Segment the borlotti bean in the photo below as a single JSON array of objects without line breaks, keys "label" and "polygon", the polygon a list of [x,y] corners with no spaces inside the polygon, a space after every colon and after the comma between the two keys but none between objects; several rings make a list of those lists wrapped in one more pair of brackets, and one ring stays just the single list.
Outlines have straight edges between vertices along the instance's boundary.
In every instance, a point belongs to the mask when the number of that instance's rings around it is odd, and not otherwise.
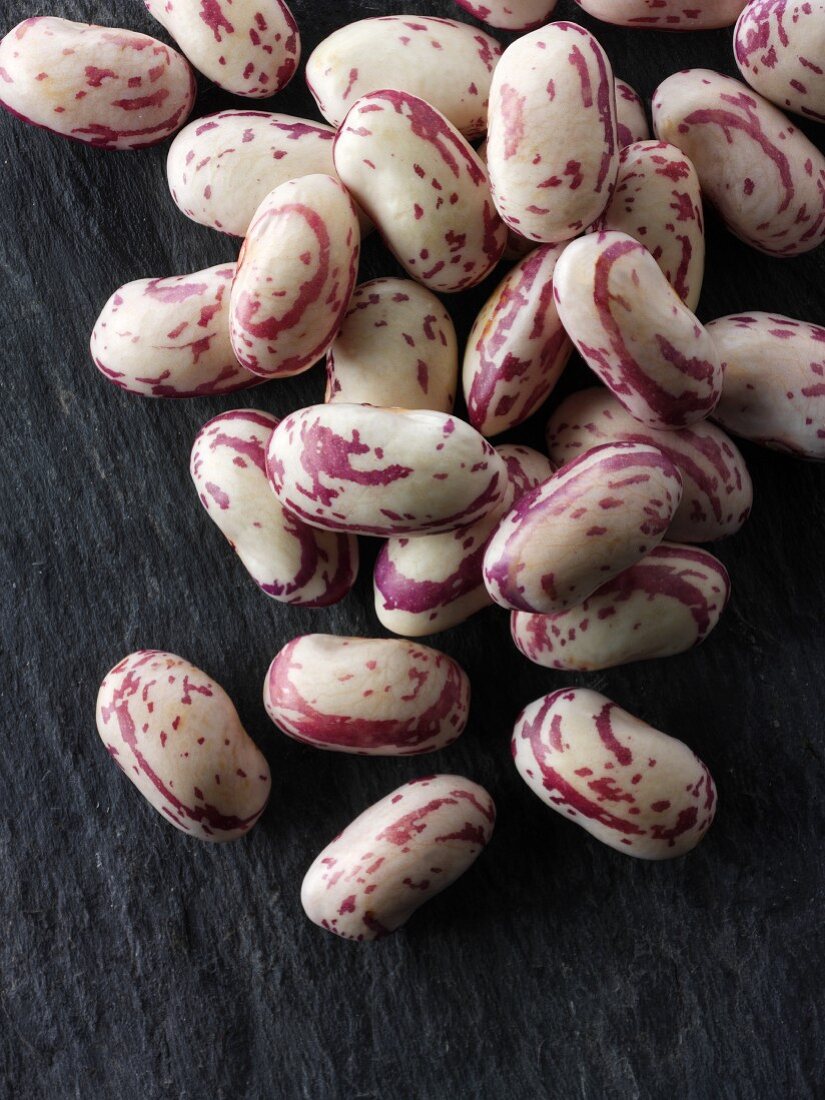
[{"label": "borlotti bean", "polygon": [[541,247],[532,251],[506,275],[482,308],[469,335],[463,361],[463,385],[470,423],[486,436],[493,436],[523,422],[542,405],[554,388],[572,352],[572,345],[561,324],[553,296],[553,275],[557,261],[565,245]]},{"label": "borlotti bean", "polygon": [[284,507],[314,526],[360,534],[386,536],[451,530],[474,522],[492,510],[504,496],[508,484],[505,463],[478,432],[453,416],[426,410],[381,409],[368,405],[332,404],[311,406],[293,413],[280,422],[270,441],[266,465],[272,487]]},{"label": "borlotti bean", "polygon": [[708,327],[726,363],[722,397],[713,415],[727,430],[748,440],[810,460],[825,461],[825,328],[782,316],[755,312],[748,314],[725,317],[711,323]]},{"label": "borlotti bean", "polygon": [[470,697],[470,679],[455,661],[435,649],[396,639],[351,638],[322,634],[301,635],[286,645],[271,662],[264,684],[264,704],[270,718],[286,735],[317,748],[355,754],[390,756],[414,755],[440,750],[455,741],[466,728]]},{"label": "borlotti bean", "polygon": [[[507,237],[502,259],[506,261],[517,261],[521,259],[536,247],[536,242],[529,240],[515,232],[510,226],[506,226],[507,232]],[[486,138],[477,149],[478,156],[487,166],[487,143]]]},{"label": "borlotti bean", "polygon": [[693,849],[704,836],[713,819],[716,806],[716,788],[708,769],[685,744],[647,725],[604,696],[586,689],[567,687],[537,700],[521,711],[513,732],[512,749],[516,768],[531,790],[549,807],[579,825],[597,839],[620,852],[643,859],[658,860],[677,857]]},{"label": "borlotti bean", "polygon": [[709,334],[671,286],[651,253],[640,243],[624,233],[610,231],[591,234],[570,244],[559,259],[554,276],[554,291],[560,320],[583,358],[636,420],[650,428],[667,429],[685,427],[709,416],[720,398],[722,383],[722,362]]},{"label": "borlotti bean", "polygon": [[358,564],[358,545],[356,537],[312,528],[283,508],[272,492],[266,474],[266,450],[279,420],[266,412],[242,409],[223,413],[209,421],[197,435],[191,452],[190,473],[204,508],[231,545],[252,577],[265,594],[285,604],[318,607],[335,603],[346,595],[356,579]]},{"label": "borlotti bean", "polygon": [[534,663],[557,670],[590,671],[681,653],[701,643],[718,622],[730,595],[730,581],[724,565],[701,548],[663,542],[637,563],[602,586],[577,607],[548,616],[516,611],[511,614],[511,634],[518,649]]},{"label": "borlotti bean", "polygon": [[366,95],[353,104],[334,141],[334,159],[338,175],[376,225],[392,252],[411,277],[436,292],[453,293],[477,284],[499,263],[507,235],[491,199],[488,172],[477,154],[450,122],[424,100],[400,90],[383,90]]},{"label": "borlotti bean", "polygon": [[431,775],[406,783],[369,808],[347,826],[318,856],[304,877],[300,900],[309,919],[345,940],[368,941],[378,939],[402,927],[422,904],[449,886],[470,867],[491,838],[495,820],[495,804],[485,789],[468,779],[453,775]]},{"label": "borlotti bean", "polygon": [[741,453],[723,431],[707,420],[677,431],[659,431],[643,428],[620,404],[608,390],[598,387],[577,392],[565,399],[550,418],[547,427],[548,451],[553,461],[562,466],[597,445],[612,442],[632,442],[655,446],[662,450],[679,470],[683,484],[682,499],[667,533],[667,538],[682,542],[701,543],[714,541],[736,533],[749,516],[753,499],[752,482]]},{"label": "borlotti bean", "polygon": [[598,231],[613,230],[623,232],[642,243],[652,255],[670,284],[690,310],[695,310],[700,297],[705,261],[704,223],[700,185],[696,170],[688,159],[677,147],[664,142],[646,141],[627,146],[622,150],[616,187],[610,202],[593,227]]},{"label": "borlotti bean", "polygon": [[195,838],[210,841],[230,841],[243,835],[257,822],[267,803],[272,782],[267,761],[243,728],[231,700],[217,683],[183,658],[162,651],[142,650],[125,657],[104,677],[97,699],[96,717],[98,732],[114,762],[154,808],[178,829]]},{"label": "borlotti bean", "polygon": [[762,95],[784,109],[821,122],[825,122],[825,68],[822,63],[825,52],[825,4],[820,0],[754,0],[746,6],[738,20],[734,35],[734,51],[737,64],[746,82]]},{"label": "borlotti bean", "polygon": [[493,70],[501,54],[501,46],[496,40],[474,27],[448,19],[401,15],[364,19],[338,29],[316,47],[306,64],[307,84],[323,117],[335,127],[340,126],[353,103],[364,95],[389,88],[400,89],[426,100],[470,140],[486,132],[489,91]]},{"label": "borlotti bean", "polygon": [[517,498],[553,475],[553,466],[545,456],[529,448],[509,445],[496,449],[506,465],[509,487],[501,502],[483,518],[470,525],[445,533],[414,538],[399,536],[388,539],[378,554],[374,571],[375,614],[384,627],[394,633],[412,637],[433,634],[456,626],[492,603],[484,583],[483,561],[486,545],[501,519]]},{"label": "borlotti bean", "polygon": [[451,412],[456,394],[458,367],[457,338],[451,318],[437,297],[418,283],[408,279],[383,278],[373,280],[356,287],[340,329],[327,355],[327,378],[326,401]]},{"label": "borlotti bean", "polygon": [[583,10],[594,17],[608,23],[627,27],[676,31],[705,30],[733,26],[748,0],[575,0]]},{"label": "borlotti bean", "polygon": [[560,243],[575,237],[598,217],[609,200],[619,168],[614,79],[608,58],[594,37],[577,24],[558,22],[516,40],[504,53],[494,73],[490,96],[487,158],[494,201],[505,223],[524,237],[541,243]]},{"label": "borlotti bean", "polygon": [[360,250],[360,232],[354,206],[340,180],[317,173],[288,181],[273,190],[257,208],[241,251],[230,297],[230,339],[239,362],[253,373],[265,377],[288,377],[305,371],[326,354],[336,336],[354,288]]},{"label": "borlotti bean", "polygon": [[147,9],[176,41],[192,64],[218,86],[237,95],[259,98],[272,95],[283,89],[295,75],[300,55],[300,37],[297,24],[284,0],[145,0]]},{"label": "borlotti bean", "polygon": [[92,358],[102,374],[121,389],[148,397],[192,397],[231,392],[261,383],[261,379],[244,369],[236,359],[230,342],[228,326],[230,289],[236,266],[232,263],[181,276],[137,280],[120,287],[107,301],[94,326],[90,343]]},{"label": "borlotti bean", "polygon": [[196,89],[193,73],[185,59],[173,49],[154,38],[136,32],[81,23],[53,17],[29,18],[8,32],[0,43],[0,105],[19,119],[98,148],[117,150],[142,148],[164,140],[184,123],[194,104]]},{"label": "borlotti bean", "polygon": [[615,83],[617,127],[618,144],[620,149],[637,142],[645,141],[650,138],[650,132],[643,100],[633,87],[623,80],[616,78]]},{"label": "borlotti bean", "polygon": [[653,119],[656,136],[681,148],[696,167],[705,197],[715,206],[730,231],[757,250],[781,257],[794,256],[819,246],[825,235],[825,156],[772,104],[737,80],[706,69],[692,69],[672,75],[659,86],[653,95]]},{"label": "borlotti bean", "polygon": [[682,496],[681,474],[668,457],[653,446],[631,443],[599,445],[566,465],[544,483],[522,496],[503,518],[487,547],[484,559],[484,581],[493,600],[506,608],[550,614],[579,604],[610,579],[638,561],[662,541]]},{"label": "borlotti bean", "polygon": [[524,31],[531,30],[545,23],[556,7],[556,0],[486,0],[482,2],[475,0],[455,0],[458,4],[476,18],[490,26],[509,31]]}]

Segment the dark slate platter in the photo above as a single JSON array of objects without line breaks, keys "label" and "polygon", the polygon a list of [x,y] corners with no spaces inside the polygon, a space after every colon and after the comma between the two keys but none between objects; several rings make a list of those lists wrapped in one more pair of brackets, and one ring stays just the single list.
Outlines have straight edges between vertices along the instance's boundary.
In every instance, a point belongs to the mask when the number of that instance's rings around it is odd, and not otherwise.
[{"label": "dark slate platter", "polygon": [[[191,224],[174,208],[165,186],[165,146],[134,154],[100,153],[0,118],[1,422],[3,750],[0,754],[0,1095],[16,1098],[440,1100],[444,1098],[810,1098],[822,1096],[825,733],[822,726],[825,581],[822,564],[824,470],[744,445],[758,494],[753,518],[739,536],[717,547],[735,583],[730,611],[705,647],[683,657],[577,678],[690,744],[709,764],[719,784],[720,812],[706,842],[688,858],[656,866],[621,857],[546,809],[525,787],[509,762],[509,731],[521,706],[567,681],[522,659],[509,642],[506,614],[492,610],[432,641],[462,662],[475,685],[471,726],[456,746],[426,760],[367,760],[316,752],[279,735],[263,712],[259,693],[268,661],[286,640],[302,632],[376,633],[369,574],[376,546],[367,544],[357,591],[331,612],[289,610],[261,596],[197,502],[186,468],[192,439],[204,421],[225,408],[256,405],[280,415],[323,398],[323,369],[239,396],[172,403],[135,398],[107,384],[90,362],[86,342],[99,309],[115,286],[134,278],[185,272],[235,258],[238,243]],[[214,847],[185,840],[147,806],[109,761],[94,729],[94,701],[100,678],[120,656],[143,646],[180,652],[224,684],[273,768],[273,795],[264,820],[244,842]],[[405,779],[433,770],[462,772],[489,787],[499,806],[499,825],[489,851],[458,884],[423,909],[403,932],[371,947],[341,942],[309,924],[299,908],[299,881],[314,855],[350,818]],[[761,256],[733,240],[711,216],[703,318],[765,308],[825,324],[825,251],[784,263]],[[734,73],[729,32],[672,36],[602,27],[562,0],[557,15],[577,18],[597,32],[619,72],[646,95],[673,70],[699,64]],[[332,29],[358,17],[410,11],[468,18],[447,0],[295,1],[306,55]],[[165,35],[136,0],[62,0],[57,14]],[[463,336],[493,283],[448,303]],[[316,116],[300,76],[271,107]],[[362,279],[398,271],[375,238],[365,248]],[[28,0],[5,0],[2,28],[48,10]],[[201,80],[197,115],[228,106],[232,100]],[[512,437],[541,445],[544,413]],[[570,366],[559,394],[589,382],[581,363]],[[802,126],[825,149],[825,130]]]}]

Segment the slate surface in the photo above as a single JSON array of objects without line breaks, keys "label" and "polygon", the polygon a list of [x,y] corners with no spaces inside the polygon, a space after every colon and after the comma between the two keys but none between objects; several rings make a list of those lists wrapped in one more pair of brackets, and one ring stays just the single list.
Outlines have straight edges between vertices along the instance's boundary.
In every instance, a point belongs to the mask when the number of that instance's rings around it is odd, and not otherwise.
[{"label": "slate surface", "polygon": [[[822,729],[823,469],[744,446],[758,492],[754,517],[738,537],[717,547],[733,576],[734,597],[726,618],[703,649],[679,658],[578,678],[687,742],[708,762],[718,782],[721,810],[706,842],[687,859],[654,866],[620,857],[546,809],[524,786],[509,762],[508,733],[520,707],[566,679],[528,664],[509,643],[506,615],[491,610],[434,641],[466,666],[475,685],[471,727],[454,748],[421,761],[364,760],[312,751],[280,736],[264,715],[259,692],[268,660],[287,639],[304,632],[380,633],[372,608],[369,545],[357,591],[330,612],[288,610],[260,595],[198,503],[186,470],[191,441],[202,423],[224,408],[257,405],[279,414],[323,398],[323,370],[231,398],[172,403],[137,399],[107,384],[90,363],[86,341],[98,311],[115,286],[137,277],[185,272],[234,258],[238,243],[186,222],[164,186],[165,147],[133,154],[100,153],[2,118],[0,122],[0,262],[2,266],[0,504],[3,590],[0,785],[0,1095],[21,1098],[431,1100],[446,1098],[808,1098],[822,1095],[825,734]],[[111,765],[93,727],[98,682],[116,659],[140,646],[181,652],[224,684],[273,767],[273,796],[265,818],[245,842],[213,847],[188,841],[161,821]],[[455,770],[488,785],[499,806],[499,825],[489,851],[459,883],[423,909],[405,931],[372,947],[342,943],[304,920],[298,898],[301,876],[316,852],[355,814],[406,778],[432,770]],[[711,217],[703,319],[745,309],[772,309],[825,324],[825,252],[786,262],[763,258],[730,238]],[[617,70],[648,97],[660,79],[688,64],[733,71],[729,32],[672,36],[610,29],[578,16],[601,36]],[[409,11],[466,18],[446,0],[297,1],[305,54],[332,29],[360,16]],[[61,0],[58,14],[165,35],[136,0]],[[491,284],[449,304],[463,336]],[[271,107],[315,116],[300,77]],[[397,271],[374,239],[365,248],[363,278]],[[28,0],[5,0],[3,26],[49,11]],[[231,102],[201,80],[198,115]],[[560,393],[589,381],[580,363],[569,369]],[[539,444],[544,414],[514,436]],[[560,0],[558,15],[577,17],[572,0]]]}]

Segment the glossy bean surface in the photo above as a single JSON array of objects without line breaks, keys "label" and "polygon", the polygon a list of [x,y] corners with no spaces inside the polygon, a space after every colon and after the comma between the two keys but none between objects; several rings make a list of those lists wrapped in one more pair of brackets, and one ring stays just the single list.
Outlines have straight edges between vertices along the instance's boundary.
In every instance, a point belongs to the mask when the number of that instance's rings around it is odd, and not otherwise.
[{"label": "glossy bean surface", "polygon": [[618,147],[622,149],[634,143],[648,140],[651,136],[644,103],[639,94],[633,87],[623,80],[616,78],[615,85]]},{"label": "glossy bean surface", "polygon": [[575,0],[583,10],[594,17],[608,23],[633,28],[672,31],[685,31],[704,30],[728,27],[734,24],[748,0]]},{"label": "glossy bean surface", "polygon": [[781,108],[820,122],[825,122],[825,68],[822,63],[825,52],[825,4],[820,0],[753,0],[744,9],[737,23],[734,36],[734,53],[740,72],[750,86]]},{"label": "glossy bean surface", "polygon": [[482,22],[492,27],[509,31],[522,32],[530,30],[543,24],[555,10],[557,0],[455,0],[461,7]]}]

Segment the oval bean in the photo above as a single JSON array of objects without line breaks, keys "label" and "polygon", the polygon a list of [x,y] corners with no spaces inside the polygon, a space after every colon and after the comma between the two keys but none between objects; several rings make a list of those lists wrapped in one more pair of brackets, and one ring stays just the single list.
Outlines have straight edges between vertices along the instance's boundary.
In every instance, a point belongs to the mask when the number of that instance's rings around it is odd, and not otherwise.
[{"label": "oval bean", "polygon": [[457,663],[434,649],[395,639],[372,639],[315,634],[296,637],[277,654],[268,670],[264,686],[264,703],[270,719],[287,735],[317,748],[355,754],[390,756],[416,755],[442,749],[457,739],[466,728],[470,697],[470,680]]},{"label": "oval bean", "polygon": [[520,445],[509,444],[497,446],[496,450],[505,463],[509,480],[514,489],[516,499],[550,478],[556,472],[556,466],[547,456],[532,448]]},{"label": "oval bean", "polygon": [[446,118],[420,98],[399,90],[384,90],[360,98],[347,115],[334,141],[334,160],[340,178],[375,223],[392,252],[410,276],[436,292],[453,293],[480,282],[501,259],[507,233],[492,203],[487,172],[478,155]]},{"label": "oval bean", "polygon": [[681,476],[673,463],[656,447],[622,442],[595,447],[563,467],[547,481],[521,497],[500,524],[489,543],[484,557],[484,580],[493,601],[507,608],[550,614],[579,604],[607,581],[638,561],[662,540],[682,496]]},{"label": "oval bean", "polygon": [[650,131],[643,101],[633,87],[623,80],[616,78],[615,83],[618,145],[620,149],[637,142],[645,141],[650,138]]},{"label": "oval bean", "polygon": [[723,564],[703,549],[663,542],[646,556],[602,586],[577,607],[548,616],[513,610],[511,617],[511,634],[518,649],[535,664],[559,670],[586,671],[605,669],[637,661],[670,656],[686,651],[702,642],[718,622],[730,596],[730,580]]},{"label": "oval bean", "polygon": [[749,0],[575,0],[583,10],[594,17],[611,24],[642,29],[655,29],[671,31],[688,31],[713,29],[732,26]]},{"label": "oval bean", "polygon": [[486,132],[490,83],[493,70],[501,54],[501,45],[494,39],[476,28],[452,20],[415,15],[390,15],[360,20],[338,29],[319,44],[308,59],[306,69],[307,84],[323,117],[336,127],[341,125],[351,105],[364,95],[389,88],[401,90],[424,99],[470,140]]},{"label": "oval bean", "polygon": [[283,419],[272,436],[267,457],[267,469],[274,491],[285,507],[314,526],[360,534],[387,536],[406,533],[446,531],[475,522],[497,505],[507,488],[506,468],[493,449],[472,427],[449,415],[425,410],[386,409],[342,403],[307,407]]},{"label": "oval bean", "polygon": [[734,49],[737,65],[747,83],[762,95],[784,109],[820,122],[825,121],[825,69],[821,63],[825,53],[825,5],[819,0],[752,0],[744,9],[737,23],[734,35]]},{"label": "oval bean", "polygon": [[559,243],[577,236],[599,216],[610,198],[618,168],[618,157],[614,79],[608,58],[595,38],[576,24],[558,22],[516,40],[504,53],[494,73],[490,96],[487,160],[495,205],[507,225],[524,237],[542,243]]},{"label": "oval bean", "polygon": [[327,354],[327,378],[326,401],[451,412],[454,403],[458,369],[457,338],[451,318],[437,297],[417,283],[406,279],[385,278],[369,281],[356,287],[339,331]]},{"label": "oval bean", "polygon": [[98,693],[96,713],[97,730],[113,760],[153,807],[178,829],[199,840],[228,841],[244,835],[258,820],[268,801],[271,783],[268,763],[242,726],[232,702],[220,686],[183,658],[159,651],[142,650],[125,657],[105,677]]},{"label": "oval bean", "polygon": [[759,251],[782,257],[797,255],[819,246],[825,235],[825,157],[777,108],[739,81],[705,69],[693,69],[672,75],[658,87],[653,98],[653,119],[656,136],[681,148],[696,167],[704,195],[715,207],[731,232]]},{"label": "oval bean", "polygon": [[482,22],[493,27],[509,31],[524,31],[531,30],[545,23],[556,7],[556,0],[486,0],[482,3],[477,0],[455,0],[461,7]]},{"label": "oval bean", "polygon": [[194,105],[196,86],[190,66],[178,52],[152,37],[132,31],[87,24],[52,17],[28,18],[7,33],[0,43],[0,105],[16,117],[60,135],[103,149],[123,150],[147,147],[165,139],[182,125]]},{"label": "oval bean", "polygon": [[661,429],[685,427],[707,417],[719,400],[722,384],[722,362],[708,333],[670,285],[649,250],[625,233],[600,231],[569,244],[558,261],[554,277],[554,289],[560,320],[585,360],[634,418],[647,427]]},{"label": "oval bean", "polygon": [[342,938],[363,941],[377,940],[403,926],[422,904],[446,888],[470,867],[492,837],[496,806],[485,789],[463,777],[452,775],[433,775],[410,781],[371,806],[352,822],[317,856],[302,882],[301,903],[310,920]]}]

